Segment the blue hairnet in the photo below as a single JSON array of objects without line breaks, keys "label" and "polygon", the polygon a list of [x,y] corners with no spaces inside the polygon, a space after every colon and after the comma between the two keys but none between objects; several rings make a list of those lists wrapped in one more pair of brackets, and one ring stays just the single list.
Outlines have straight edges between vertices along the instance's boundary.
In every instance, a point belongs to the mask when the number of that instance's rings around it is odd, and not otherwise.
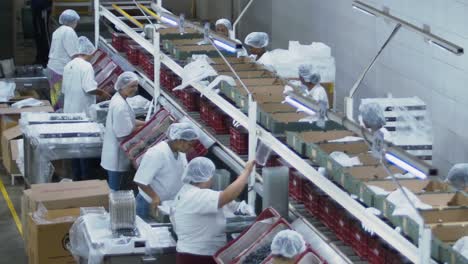
[{"label": "blue hairnet", "polygon": [[283,230],[276,235],[273,240],[271,246],[271,253],[274,255],[278,255],[287,258],[291,259],[295,257],[304,251],[305,251],[306,247],[305,242],[301,235],[297,232],[292,230]]},{"label": "blue hairnet", "polygon": [[217,20],[215,26],[222,25],[224,25],[228,30],[232,30],[232,25],[230,21],[227,19],[224,18]]},{"label": "blue hairnet", "polygon": [[246,36],[244,43],[249,46],[256,48],[264,48],[268,46],[269,42],[269,37],[267,33],[263,32],[253,32]]},{"label": "blue hairnet", "polygon": [[139,78],[135,73],[128,71],[126,71],[119,76],[115,84],[114,89],[117,91],[119,91],[126,88],[131,84],[135,82],[139,82]]},{"label": "blue hairnet", "polygon": [[79,50],[78,54],[88,55],[92,55],[96,50],[94,46],[89,39],[83,36],[82,36],[78,38],[79,44]]},{"label": "blue hairnet", "polygon": [[197,140],[199,137],[197,131],[191,124],[187,123],[174,123],[168,128],[167,132],[167,136],[168,136],[170,140],[187,140],[185,141]]},{"label": "blue hairnet", "polygon": [[468,163],[461,163],[453,166],[449,171],[447,179],[453,187],[459,190],[464,190],[468,185]]},{"label": "blue hairnet", "polygon": [[384,115],[384,112],[382,108],[379,104],[375,103],[369,103],[365,104],[361,104],[359,108],[360,113],[362,117],[362,119],[366,127],[371,129],[374,130],[378,130],[384,126],[385,126],[386,122]]},{"label": "blue hairnet", "polygon": [[69,26],[76,22],[80,20],[80,17],[77,12],[71,9],[66,9],[68,10],[63,11],[59,17],[59,22],[61,25],[65,25]]},{"label": "blue hairnet", "polygon": [[214,163],[210,159],[203,157],[197,157],[190,161],[187,166],[185,170],[182,178],[184,183],[201,183],[209,181],[213,176],[216,169]]}]

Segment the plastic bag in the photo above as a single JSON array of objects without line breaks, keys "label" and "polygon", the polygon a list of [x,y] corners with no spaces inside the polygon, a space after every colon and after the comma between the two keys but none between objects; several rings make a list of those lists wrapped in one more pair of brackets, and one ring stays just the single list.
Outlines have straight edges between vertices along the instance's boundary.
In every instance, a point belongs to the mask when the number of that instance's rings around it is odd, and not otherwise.
[{"label": "plastic bag", "polygon": [[[421,221],[422,220],[418,212],[415,211],[403,193],[402,189],[398,189],[391,193],[386,199],[390,202],[395,205],[395,209],[392,216],[407,216],[412,219],[417,223],[422,224]],[[402,188],[415,208],[420,209],[430,209],[433,207],[420,201],[418,197],[408,189],[405,187]]]},{"label": "plastic bag", "polygon": [[126,99],[128,103],[132,108],[133,109],[147,109],[149,106],[150,101],[140,95],[136,95],[138,96],[130,97]]},{"label": "plastic bag", "polygon": [[341,165],[345,167],[350,167],[362,165],[362,164],[357,156],[352,158],[343,152],[335,152],[337,151],[330,153],[330,157],[340,164]]},{"label": "plastic bag", "polygon": [[460,239],[454,244],[453,249],[458,252],[463,256],[468,259],[468,236],[465,236]]},{"label": "plastic bag", "polygon": [[209,77],[217,76],[218,74],[210,64],[208,60],[204,57],[196,57],[196,60],[188,64],[183,68],[182,75],[182,84],[174,88],[175,91],[185,89],[185,88],[206,78]]},{"label": "plastic bag", "polygon": [[15,96],[16,83],[15,82],[1,81],[0,82],[0,102],[7,102],[12,98]]},{"label": "plastic bag", "polygon": [[17,102],[11,105],[13,106],[10,107],[18,109],[26,107],[35,107],[43,105],[43,102],[39,100],[33,98],[29,98]]}]

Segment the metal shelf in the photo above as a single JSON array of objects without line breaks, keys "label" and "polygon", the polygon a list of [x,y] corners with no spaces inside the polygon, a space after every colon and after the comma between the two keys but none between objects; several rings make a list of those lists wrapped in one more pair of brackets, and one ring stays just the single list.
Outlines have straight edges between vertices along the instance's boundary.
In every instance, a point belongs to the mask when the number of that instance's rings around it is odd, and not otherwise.
[{"label": "metal shelf", "polygon": [[[296,169],[333,199],[355,217],[367,226],[372,228],[374,232],[403,255],[413,262],[418,263],[419,259],[419,251],[417,247],[388,225],[381,219],[374,215],[366,213],[366,208],[344,191],[328,179],[320,174],[292,150],[273,135],[262,127],[257,124],[255,127],[249,126],[249,117],[245,115],[242,111],[235,107],[213,91],[198,83],[191,85],[199,92],[232,118],[251,131],[262,141],[287,162],[294,165]],[[99,15],[104,17],[117,26],[125,33],[147,51],[151,54],[155,55],[155,48],[152,42],[145,39],[110,12],[107,8],[101,5],[99,9]],[[157,59],[176,74],[180,76],[183,68],[168,56],[159,52]],[[245,161],[228,149],[224,150],[237,161],[243,165]],[[174,101],[161,89],[161,95],[165,97],[170,103],[177,107],[178,103]],[[182,113],[186,114],[196,123],[198,122],[181,108]],[[153,82],[144,75],[145,80],[150,84]],[[151,95],[154,92],[148,91]]]}]

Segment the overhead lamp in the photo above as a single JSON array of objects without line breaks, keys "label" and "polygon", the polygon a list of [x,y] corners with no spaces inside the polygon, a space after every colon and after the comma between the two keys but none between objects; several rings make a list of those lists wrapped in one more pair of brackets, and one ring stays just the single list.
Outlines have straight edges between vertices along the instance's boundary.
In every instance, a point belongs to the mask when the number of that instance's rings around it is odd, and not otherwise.
[{"label": "overhead lamp", "polygon": [[298,110],[310,115],[317,115],[317,112],[298,101],[294,99],[290,96],[286,96],[284,102],[287,103]]},{"label": "overhead lamp", "polygon": [[161,21],[165,23],[169,24],[173,26],[177,26],[178,24],[177,20],[175,20],[172,18],[170,18],[164,15],[161,16]]},{"label": "overhead lamp", "polygon": [[376,15],[358,6],[354,6],[353,4],[353,7],[354,9],[363,13],[370,16],[376,17]]},{"label": "overhead lamp", "polygon": [[392,153],[387,152],[384,156],[387,161],[391,163],[405,171],[421,179],[426,179],[427,175],[422,171],[417,168],[413,165],[407,162],[400,158],[396,155]]}]

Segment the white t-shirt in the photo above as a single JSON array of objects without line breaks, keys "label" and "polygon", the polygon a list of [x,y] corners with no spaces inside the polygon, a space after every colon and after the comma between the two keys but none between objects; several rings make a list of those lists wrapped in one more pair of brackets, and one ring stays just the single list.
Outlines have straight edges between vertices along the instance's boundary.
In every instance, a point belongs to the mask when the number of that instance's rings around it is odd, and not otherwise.
[{"label": "white t-shirt", "polygon": [[64,99],[64,113],[87,113],[90,106],[96,103],[96,96],[88,93],[97,90],[97,84],[94,77],[94,71],[92,65],[88,62],[81,58],[75,58],[65,66],[63,76],[62,91],[65,96]]},{"label": "white t-shirt", "polygon": [[123,172],[128,170],[130,166],[130,162],[124,151],[120,147],[121,140],[125,137],[131,134],[135,126],[135,115],[132,109],[125,99],[117,92],[112,98],[110,102],[106,123],[106,127],[101,158],[101,166],[105,169],[111,171]]},{"label": "white t-shirt", "polygon": [[172,214],[173,218],[173,224],[178,237],[177,246],[177,252],[208,256],[214,255],[219,249],[227,243],[225,231],[226,225],[226,220],[222,209],[218,208],[219,197],[221,192],[215,191],[208,189],[201,189],[190,184],[184,184],[182,188],[176,196],[174,201]]},{"label": "white t-shirt", "polygon": [[68,26],[62,25],[53,33],[52,38],[51,46],[49,54],[49,59],[47,67],[59,74],[62,75],[65,67],[67,63],[71,61],[72,57],[78,53],[79,48],[79,44],[78,37],[74,29]]},{"label": "white t-shirt", "polygon": [[[137,183],[145,185],[150,185],[152,189],[156,192],[162,201],[173,200],[183,185],[182,180],[182,176],[187,163],[186,155],[183,153],[178,153],[176,160],[173,152],[166,141],[162,141],[148,150],[144,155],[140,165],[136,173],[134,180]],[[151,203],[152,199],[139,187],[140,194],[144,197],[147,202]]]},{"label": "white t-shirt", "polygon": [[309,95],[313,100],[318,102],[320,101],[322,101],[326,102],[327,108],[329,108],[328,96],[324,88],[319,84],[317,84],[310,90]]}]

